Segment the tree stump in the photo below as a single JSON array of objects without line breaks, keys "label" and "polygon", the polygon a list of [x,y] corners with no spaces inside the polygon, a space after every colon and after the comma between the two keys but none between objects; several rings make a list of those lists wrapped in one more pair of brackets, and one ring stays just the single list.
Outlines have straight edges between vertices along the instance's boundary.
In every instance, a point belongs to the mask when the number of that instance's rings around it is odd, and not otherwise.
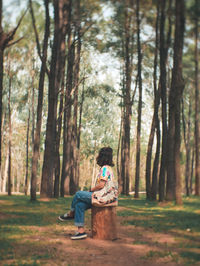
[{"label": "tree stump", "polygon": [[117,239],[117,222],[116,207],[111,206],[101,207],[97,207],[93,206],[92,209],[92,220],[91,218],[92,227],[91,225],[92,231],[92,237],[96,239],[112,240]]}]

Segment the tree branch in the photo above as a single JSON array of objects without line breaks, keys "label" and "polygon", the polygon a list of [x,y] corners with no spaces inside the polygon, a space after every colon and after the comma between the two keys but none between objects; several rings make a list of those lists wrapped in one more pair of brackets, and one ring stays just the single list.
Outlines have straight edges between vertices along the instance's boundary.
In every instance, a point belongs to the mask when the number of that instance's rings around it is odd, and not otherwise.
[{"label": "tree branch", "polygon": [[30,13],[31,15],[33,28],[34,30],[35,36],[37,47],[38,54],[42,62],[42,58],[40,45],[39,41],[38,32],[36,26],[34,13],[32,5],[32,0],[29,0]]},{"label": "tree branch", "polygon": [[9,47],[21,41],[24,37],[19,38],[18,40],[8,43],[9,44],[5,47]]},{"label": "tree branch", "polygon": [[27,8],[20,19],[17,25],[13,30],[6,34],[7,35],[4,42],[3,46],[3,50],[4,49],[8,46],[10,41],[14,38],[14,36],[20,25],[24,17],[28,10],[28,8]]}]

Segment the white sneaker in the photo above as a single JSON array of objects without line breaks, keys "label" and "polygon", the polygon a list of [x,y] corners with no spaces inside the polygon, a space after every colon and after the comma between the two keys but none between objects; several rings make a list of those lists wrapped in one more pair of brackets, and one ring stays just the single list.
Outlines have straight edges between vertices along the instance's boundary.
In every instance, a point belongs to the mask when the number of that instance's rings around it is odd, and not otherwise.
[{"label": "white sneaker", "polygon": [[87,238],[87,234],[84,232],[85,233],[81,233],[77,232],[74,236],[71,237],[72,240],[76,240],[83,239]]}]

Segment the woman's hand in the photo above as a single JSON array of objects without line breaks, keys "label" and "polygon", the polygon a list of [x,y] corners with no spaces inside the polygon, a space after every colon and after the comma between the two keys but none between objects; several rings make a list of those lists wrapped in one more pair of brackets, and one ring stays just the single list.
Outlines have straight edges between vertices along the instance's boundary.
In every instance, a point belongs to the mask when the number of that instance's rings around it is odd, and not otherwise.
[{"label": "woman's hand", "polygon": [[100,190],[105,186],[106,181],[104,180],[100,180],[99,184],[92,188],[91,189],[90,191],[92,192]]}]

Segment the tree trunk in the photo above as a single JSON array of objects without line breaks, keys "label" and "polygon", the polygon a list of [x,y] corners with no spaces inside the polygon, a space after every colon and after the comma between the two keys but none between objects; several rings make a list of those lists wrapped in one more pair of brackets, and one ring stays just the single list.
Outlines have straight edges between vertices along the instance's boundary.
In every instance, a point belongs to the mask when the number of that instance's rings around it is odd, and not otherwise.
[{"label": "tree trunk", "polygon": [[121,118],[120,127],[118,140],[117,155],[117,171],[118,185],[118,189],[120,194],[122,192],[122,188],[121,186],[122,182],[121,177],[120,159],[120,146],[122,149],[122,133],[123,119],[122,114],[123,116],[122,105],[121,108]]},{"label": "tree trunk", "polygon": [[124,164],[124,180],[123,193],[127,195],[129,194],[129,190],[130,168],[130,135],[131,113],[131,84],[132,66],[131,55],[132,51],[130,50],[131,42],[131,38],[130,33],[131,35],[130,27],[131,21],[131,17],[129,8],[131,7],[131,1],[127,0],[126,2],[125,13],[125,85],[124,102],[125,106],[124,107],[125,114],[124,119],[124,140],[123,142],[124,146],[123,151],[124,149],[124,156],[123,160]]},{"label": "tree trunk", "polygon": [[39,157],[40,143],[40,137],[42,121],[43,98],[44,88],[44,84],[46,67],[47,53],[48,43],[50,22],[49,11],[49,0],[45,0],[44,5],[45,3],[45,12],[46,16],[45,27],[45,31],[43,44],[42,59],[41,67],[40,71],[39,86],[37,110],[37,117],[35,134],[34,138],[33,151],[32,162],[31,183],[31,200],[36,200],[36,195],[37,175],[38,161]]},{"label": "tree trunk", "polygon": [[[181,109],[180,111],[181,101],[182,95],[184,87],[184,83],[182,75],[182,55],[184,35],[184,0],[176,0],[176,23],[175,30],[174,53],[174,60],[172,74],[172,83],[170,91],[170,101],[169,110],[171,121],[169,119],[169,129],[171,129],[171,125],[173,127],[173,131],[168,133],[174,133],[170,135],[174,147],[168,155],[169,156],[173,155],[174,160],[171,166],[169,174],[174,174],[175,178],[175,190],[176,204],[182,204],[182,189],[181,184],[180,161],[180,145],[181,141],[180,132],[180,117]],[[170,123],[172,121],[173,124]]]},{"label": "tree trunk", "polygon": [[19,27],[24,16],[26,12],[23,14],[18,23],[16,27],[8,33],[6,33],[3,31],[2,24],[2,14],[3,10],[2,5],[2,0],[0,0],[0,179],[1,177],[1,168],[2,164],[1,160],[2,154],[2,115],[3,97],[3,82],[4,64],[4,51],[5,49],[10,43],[13,39],[17,30]]},{"label": "tree trunk", "polygon": [[140,9],[139,0],[137,0],[137,9],[136,13],[137,17],[137,41],[138,61],[138,67],[139,93],[138,112],[137,131],[137,136],[136,155],[136,164],[135,183],[135,192],[134,197],[137,198],[139,197],[139,190],[140,170],[140,148],[141,126],[142,106],[142,56],[141,52],[140,33]]},{"label": "tree trunk", "polygon": [[62,127],[63,110],[64,100],[65,75],[66,49],[66,36],[69,25],[68,19],[69,13],[69,2],[68,0],[64,2],[62,18],[61,24],[62,28],[61,43],[61,49],[59,55],[60,66],[61,76],[61,87],[60,104],[58,117],[57,122],[56,144],[56,149],[55,154],[56,152],[55,159],[55,171],[54,190],[54,197],[58,197],[59,196],[60,170],[60,153],[59,151],[60,147],[60,143]]},{"label": "tree trunk", "polygon": [[68,61],[67,70],[67,75],[65,93],[64,117],[63,128],[63,137],[64,141],[63,146],[63,157],[62,170],[61,181],[60,194],[63,198],[65,194],[69,194],[70,192],[69,185],[71,165],[70,153],[71,151],[71,110],[72,106],[71,97],[72,85],[73,77],[74,55],[74,45],[72,45],[72,38],[71,19],[72,13],[71,15],[72,10],[71,9],[72,1],[70,1],[69,4],[68,30],[68,52],[67,63]]},{"label": "tree trunk", "polygon": [[199,77],[198,79],[199,71],[199,60],[198,41],[198,33],[199,35],[198,29],[199,13],[198,15],[199,5],[199,1],[197,0],[195,0],[195,8],[196,12],[195,21],[195,159],[195,194],[196,196],[200,196],[200,154],[199,156],[200,150],[200,143],[199,136],[200,138],[199,129],[199,110],[200,112],[199,103]]},{"label": "tree trunk", "polygon": [[[158,50],[158,40],[159,42],[158,35],[159,15],[159,1],[157,4],[157,13],[155,30],[156,32],[155,48],[154,67],[154,73],[153,77],[154,81],[154,111],[149,138],[146,160],[146,197],[147,199],[151,199],[152,195],[153,194],[157,193],[157,175],[154,175],[154,182],[152,181],[154,183],[154,187],[153,185],[151,188],[151,165],[152,155],[152,150],[155,132],[157,123],[158,123],[157,118],[158,120],[158,111],[160,100],[160,95],[159,93],[159,98],[158,100],[157,84],[157,80]],[[153,187],[153,190],[152,192],[152,188]],[[156,196],[157,195],[153,196],[156,197]]]},{"label": "tree trunk", "polygon": [[195,147],[193,147],[192,150],[192,154],[191,167],[190,182],[190,189],[191,195],[193,192],[193,174],[194,170],[193,172],[194,168],[194,163],[195,151]]},{"label": "tree trunk", "polygon": [[3,95],[3,81],[4,63],[4,54],[3,56],[4,51],[3,42],[1,42],[3,36],[2,21],[2,0],[0,0],[0,177],[2,180],[2,170],[1,168],[2,164],[1,160],[2,162],[2,117],[3,113],[2,115]]},{"label": "tree trunk", "polygon": [[165,41],[164,37],[165,17],[165,9],[166,1],[164,0],[165,1],[160,1],[161,3],[161,9],[160,30],[160,76],[161,92],[162,112],[162,143],[161,162],[159,178],[159,201],[163,201],[164,200],[165,190],[165,185],[166,165],[166,145],[167,129],[167,125],[166,104],[166,77],[165,56],[165,44],[164,46]]},{"label": "tree trunk", "polygon": [[[0,48],[0,177],[2,180],[2,174],[1,176],[2,171],[1,166],[2,149],[1,142],[2,144],[2,108],[3,100],[2,102],[3,88],[3,51],[1,47]],[[0,39],[1,37],[1,33],[0,34]],[[1,31],[1,27],[0,30]]]},{"label": "tree trunk", "polygon": [[113,240],[117,239],[117,224],[116,207],[94,207],[93,205],[92,210],[92,220],[91,218],[92,226],[92,236],[94,239]]},{"label": "tree trunk", "polygon": [[152,179],[151,194],[151,198],[152,200],[156,200],[157,199],[158,183],[158,171],[159,167],[160,151],[160,123],[158,115],[157,114],[156,121],[156,134],[157,140],[156,151],[154,161],[153,168]]},{"label": "tree trunk", "polygon": [[35,107],[34,109],[35,103],[35,95],[34,80],[32,76],[32,104],[31,102],[32,110],[32,127],[31,134],[32,146],[33,148],[34,140],[35,124]]},{"label": "tree trunk", "polygon": [[[9,77],[9,87],[8,104],[8,112],[9,128],[9,140],[8,144],[9,148],[9,152],[8,169],[8,184],[7,182],[8,188],[8,195],[11,196],[12,188],[11,170],[12,157],[11,154],[12,150],[11,152],[12,139],[11,141],[12,136],[11,119],[11,89],[12,79],[13,78]],[[10,70],[10,66],[9,64],[9,68]]]},{"label": "tree trunk", "polygon": [[6,186],[8,174],[9,157],[9,146],[7,146],[6,151],[7,149],[6,154],[6,156],[4,170],[4,174],[2,176],[2,185],[1,190],[2,192],[6,192]]},{"label": "tree trunk", "polygon": [[75,53],[74,80],[74,99],[73,110],[74,108],[72,127],[72,155],[73,153],[72,159],[73,157],[72,164],[72,168],[71,172],[74,173],[71,175],[70,184],[70,194],[74,194],[78,189],[79,184],[78,169],[78,148],[77,144],[78,132],[78,126],[77,128],[78,120],[78,99],[79,79],[80,66],[81,46],[81,37],[80,33],[81,29],[80,22],[80,0],[76,0],[75,15],[76,20],[75,29],[75,36],[77,36],[73,39],[77,39],[77,44],[75,48]]},{"label": "tree trunk", "polygon": [[[163,201],[165,196],[165,186],[166,174],[167,144],[167,135],[168,131],[167,122],[167,105],[166,84],[166,66],[168,51],[169,46],[171,37],[171,16],[169,13],[168,18],[169,22],[168,35],[167,41],[165,41],[165,26],[166,0],[162,1],[160,1],[161,10],[160,25],[160,81],[161,91],[162,113],[162,136],[161,161],[159,177],[159,201]],[[169,2],[169,11],[171,8],[171,0]]]},{"label": "tree trunk", "polygon": [[57,198],[59,197],[59,192],[60,174],[60,155],[59,151],[61,135],[62,127],[63,108],[64,100],[64,80],[65,68],[63,64],[62,82],[62,85],[60,97],[60,101],[59,112],[57,122],[57,130],[56,139],[56,143],[55,168],[55,172],[54,189],[54,197]]},{"label": "tree trunk", "polygon": [[54,26],[55,24],[54,33],[54,38],[52,50],[51,66],[50,67],[49,79],[48,112],[46,132],[44,159],[42,172],[41,191],[40,196],[43,198],[49,198],[53,197],[53,178],[55,163],[56,131],[57,109],[58,95],[58,91],[60,86],[61,72],[61,67],[60,69],[61,64],[59,56],[61,49],[62,28],[61,24],[63,23],[62,16],[64,0],[60,1],[54,0]]},{"label": "tree trunk", "polygon": [[191,146],[190,142],[191,132],[191,106],[192,108],[191,100],[191,96],[189,99],[189,109],[188,114],[187,129],[186,126],[184,111],[184,102],[182,98],[182,114],[183,128],[184,140],[186,152],[186,157],[185,174],[185,187],[186,195],[189,196],[191,192],[190,193],[190,188],[189,184],[190,176],[191,168],[190,170],[191,162]]},{"label": "tree trunk", "polygon": [[27,195],[28,185],[28,174],[29,158],[29,137],[30,121],[30,106],[29,109],[28,115],[27,126],[26,141],[26,162],[25,177],[24,191],[25,195]]},{"label": "tree trunk", "polygon": [[79,185],[80,169],[80,139],[81,135],[82,119],[83,106],[85,95],[85,76],[84,78],[82,88],[82,92],[80,105],[79,112],[79,121],[77,142],[77,180],[78,178],[77,182]]},{"label": "tree trunk", "polygon": [[120,176],[119,174],[118,179],[119,193],[121,193],[125,194],[125,175],[124,171],[125,167],[125,163],[124,146],[124,133],[125,115],[124,101],[125,97],[125,71],[123,71],[122,86],[122,95],[123,95],[121,107],[121,144],[120,161]]}]

